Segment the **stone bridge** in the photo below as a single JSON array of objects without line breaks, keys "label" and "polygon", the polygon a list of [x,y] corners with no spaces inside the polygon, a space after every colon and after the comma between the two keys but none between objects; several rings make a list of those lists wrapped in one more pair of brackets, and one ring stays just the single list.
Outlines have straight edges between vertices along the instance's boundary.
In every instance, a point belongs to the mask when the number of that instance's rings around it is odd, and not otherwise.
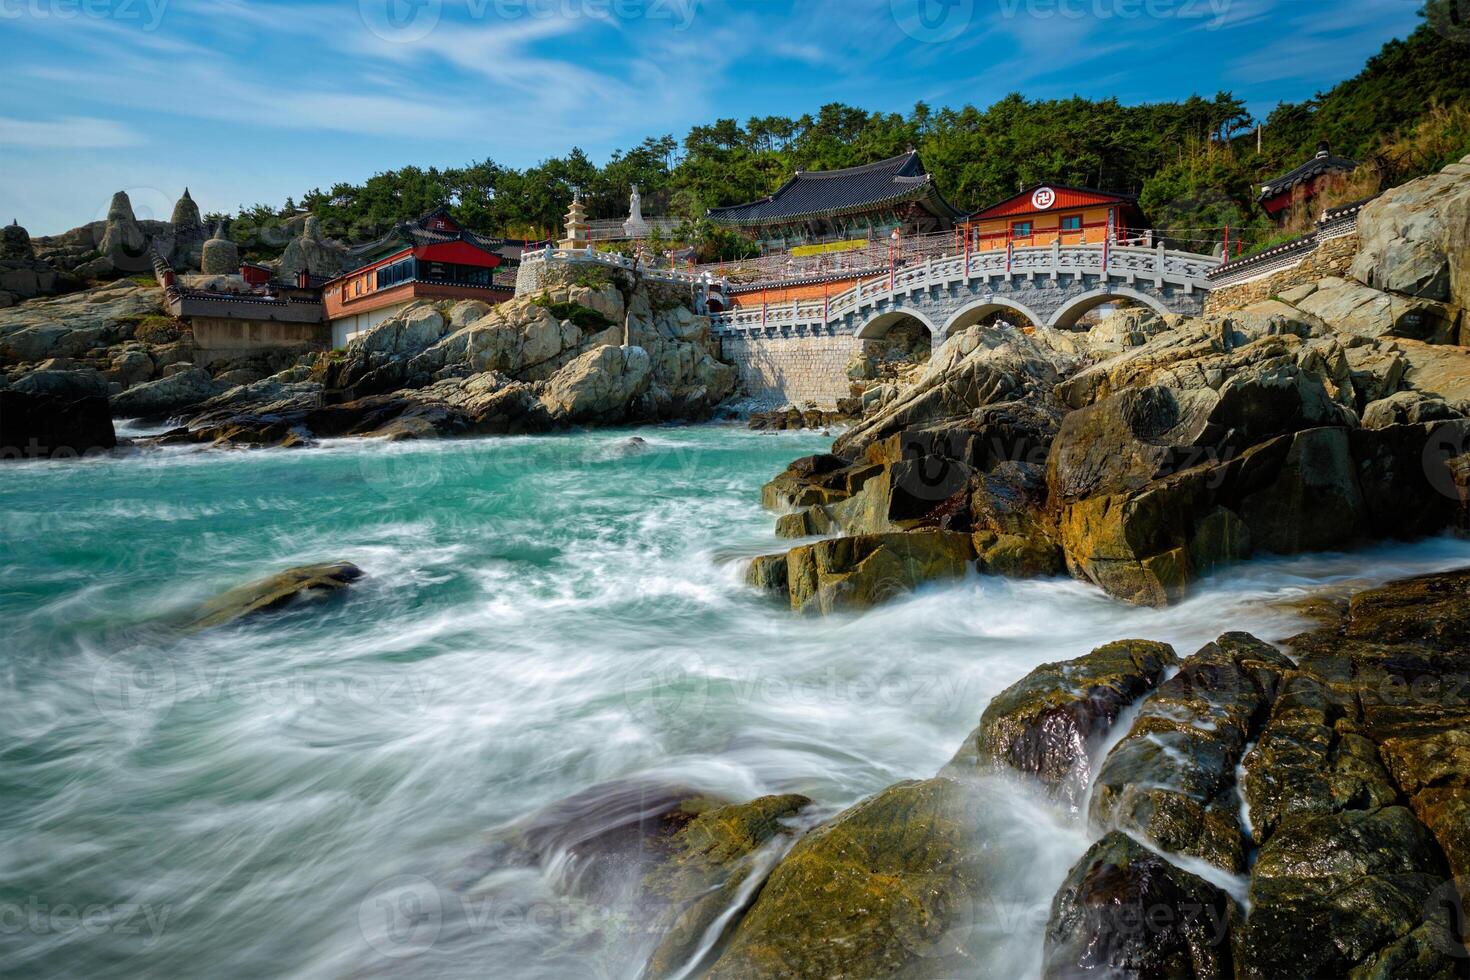
[{"label": "stone bridge", "polygon": [[829,299],[738,309],[712,317],[727,359],[736,364],[751,394],[772,400],[829,406],[850,393],[845,367],[866,345],[902,322],[917,321],[927,329],[936,348],[956,332],[998,313],[1016,323],[1027,321],[1039,328],[1071,328],[1091,309],[1123,298],[1163,312],[1201,314],[1210,285],[1205,274],[1221,265],[1220,258],[1154,247],[1052,246],[986,251],[930,259],[862,282]]}]

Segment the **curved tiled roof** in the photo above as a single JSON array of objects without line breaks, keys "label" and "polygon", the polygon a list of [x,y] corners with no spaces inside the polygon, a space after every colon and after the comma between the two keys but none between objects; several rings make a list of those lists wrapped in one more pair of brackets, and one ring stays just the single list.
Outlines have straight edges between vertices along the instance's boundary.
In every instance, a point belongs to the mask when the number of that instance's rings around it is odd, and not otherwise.
[{"label": "curved tiled roof", "polygon": [[[440,206],[411,221],[401,222],[380,239],[349,248],[347,255],[361,265],[387,251],[396,251],[408,246],[417,247],[459,241],[465,241],[475,245],[486,251],[495,253],[508,244],[506,239],[485,237],[462,227],[448,214],[447,208]],[[429,227],[431,219],[442,214],[452,222],[458,231],[441,231]]]},{"label": "curved tiled roof", "polygon": [[1352,172],[1358,165],[1357,161],[1331,154],[1328,144],[1320,143],[1315,156],[1289,172],[1263,185],[1258,199],[1263,200],[1275,197],[1305,182],[1324,174]]},{"label": "curved tiled roof", "polygon": [[949,220],[959,217],[960,212],[946,202],[919,161],[917,152],[911,150],[901,155],[861,166],[829,171],[798,172],[769,197],[748,204],[710,209],[707,216],[718,224],[737,225],[777,224],[811,218],[821,218],[866,211],[908,201],[920,201],[934,214]]}]

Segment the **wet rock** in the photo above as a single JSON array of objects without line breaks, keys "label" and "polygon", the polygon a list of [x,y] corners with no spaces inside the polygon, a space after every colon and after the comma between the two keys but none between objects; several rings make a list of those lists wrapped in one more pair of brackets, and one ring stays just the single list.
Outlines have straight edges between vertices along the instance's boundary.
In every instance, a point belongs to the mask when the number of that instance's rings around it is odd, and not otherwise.
[{"label": "wet rock", "polygon": [[1173,649],[1166,644],[1139,639],[1112,642],[1073,660],[1042,665],[995,697],[984,711],[979,726],[950,765],[960,767],[979,765],[1004,766],[1036,777],[1051,794],[1073,809],[1080,805],[1092,776],[1092,758],[1123,710],[1156,686],[1165,669],[1178,663]]},{"label": "wet rock", "polygon": [[687,786],[637,778],[596,785],[543,808],[497,833],[496,856],[508,862],[538,864],[552,873],[560,891],[611,904],[636,902],[644,873],[668,861],[678,853],[674,837],[703,811],[726,804]]},{"label": "wet rock", "polygon": [[1283,977],[1378,976],[1452,977],[1459,973],[1443,905],[1433,899],[1443,884],[1430,836],[1408,810],[1400,806],[1320,815],[1297,815],[1286,818],[1261,849],[1252,873],[1250,892],[1252,909],[1238,944],[1237,975],[1251,980]]},{"label": "wet rock", "polygon": [[363,576],[362,570],[348,561],[333,564],[302,566],[230,590],[204,604],[189,617],[187,628],[193,630],[214,628],[257,613],[281,609],[301,597],[326,594],[340,591]]},{"label": "wet rock", "polygon": [[1198,857],[1232,873],[1244,870],[1245,844],[1237,813],[1236,770],[1247,744],[1260,729],[1283,676],[1293,664],[1276,649],[1245,633],[1227,633],[1184,661],[1179,671],[1144,700],[1129,733],[1109,752],[1094,781],[1090,818],[1099,825],[1144,835],[1169,852]]},{"label": "wet rock", "polygon": [[792,549],[787,556],[790,599],[793,610],[830,613],[843,609],[863,609],[910,592],[925,582],[963,577],[974,556],[973,545],[968,534],[937,530],[907,532],[828,539]]},{"label": "wet rock", "polygon": [[760,556],[752,560],[746,572],[746,583],[759,589],[776,595],[786,601],[789,596],[789,583],[787,573],[787,555],[783,554]]},{"label": "wet rock", "polygon": [[776,868],[731,937],[727,948],[706,975],[714,980],[769,977],[953,977],[977,972],[971,941],[976,918],[985,911],[990,863],[999,857],[976,844],[985,811],[981,800],[958,782],[946,779],[900,783],[850,808],[802,838]]},{"label": "wet rock", "polygon": [[13,389],[0,389],[0,460],[31,458],[71,458],[111,449],[116,445],[116,436],[106,399],[94,396],[71,400],[47,394],[28,393]]},{"label": "wet rock", "polygon": [[[642,886],[648,901],[662,906],[652,929],[662,937],[647,962],[642,976],[650,980],[681,975],[715,959],[723,952],[725,940],[744,910],[754,900],[757,888],[796,836],[789,824],[812,800],[800,795],[764,796],[748,803],[716,807],[703,811],[670,838],[670,857],[645,876]],[[710,931],[726,916],[722,930]]]},{"label": "wet rock", "polygon": [[1185,870],[1115,830],[1094,844],[1072,869],[1054,900],[1046,934],[1042,975],[1049,980],[1080,980],[1092,977],[1129,978],[1186,977],[1227,979],[1233,977],[1230,929],[1240,910],[1222,889]]}]

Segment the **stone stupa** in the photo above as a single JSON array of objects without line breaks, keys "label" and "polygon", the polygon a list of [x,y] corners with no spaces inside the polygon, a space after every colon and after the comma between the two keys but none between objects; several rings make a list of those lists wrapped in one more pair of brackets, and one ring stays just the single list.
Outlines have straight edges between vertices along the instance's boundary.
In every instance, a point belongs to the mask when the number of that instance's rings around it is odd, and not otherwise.
[{"label": "stone stupa", "polygon": [[236,244],[225,237],[224,223],[220,222],[211,238],[204,243],[201,254],[201,271],[207,275],[229,275],[239,273],[241,266],[239,252]]}]

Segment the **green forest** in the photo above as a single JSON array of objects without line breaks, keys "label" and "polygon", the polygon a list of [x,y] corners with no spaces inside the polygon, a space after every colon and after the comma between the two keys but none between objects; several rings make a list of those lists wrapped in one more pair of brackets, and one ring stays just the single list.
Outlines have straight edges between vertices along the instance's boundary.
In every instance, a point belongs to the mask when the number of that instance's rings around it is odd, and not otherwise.
[{"label": "green forest", "polygon": [[646,214],[670,214],[686,219],[684,234],[706,258],[732,257],[741,242],[702,220],[707,208],[742,203],[768,194],[798,169],[828,169],[862,164],[916,148],[944,194],[960,209],[975,210],[1034,183],[1057,182],[1135,193],[1156,228],[1178,246],[1209,245],[1228,224],[1236,238],[1257,246],[1280,234],[1255,203],[1259,184],[1298,165],[1327,140],[1334,152],[1364,161],[1357,189],[1375,190],[1426,173],[1470,151],[1470,29],[1458,23],[1456,0],[1431,0],[1421,12],[1423,23],[1406,39],[1389,41],[1357,75],[1301,103],[1283,103],[1259,121],[1231,93],[1131,106],[1109,99],[1032,100],[1014,93],[987,107],[934,108],[919,102],[908,114],[878,113],[834,102],[799,118],[722,119],[693,128],[681,141],[669,135],[648,138],[597,166],[580,148],[520,171],[486,160],[450,170],[409,166],[373,176],[361,185],[341,183],[274,206],[242,207],[239,218],[253,224],[310,210],[335,237],[361,241],[447,201],[459,221],[486,233],[533,239],[558,233],[574,187],[581,187],[592,219],[624,216],[630,184],[639,184]]}]

